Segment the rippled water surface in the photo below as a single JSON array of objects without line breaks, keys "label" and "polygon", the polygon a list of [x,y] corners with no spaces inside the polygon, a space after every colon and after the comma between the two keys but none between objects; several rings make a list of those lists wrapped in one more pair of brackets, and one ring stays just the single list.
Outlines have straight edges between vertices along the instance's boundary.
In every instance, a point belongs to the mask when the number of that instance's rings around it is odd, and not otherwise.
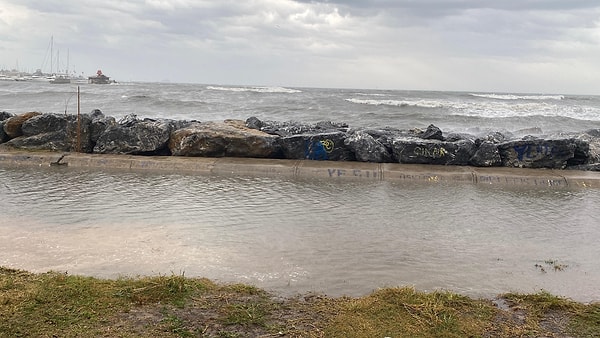
[{"label": "rippled water surface", "polygon": [[187,276],[201,276],[223,281],[246,282],[284,294],[313,291],[335,295],[362,295],[383,286],[413,285],[422,290],[447,289],[473,296],[489,297],[508,291],[536,292],[541,289],[583,301],[600,300],[600,210],[600,192],[596,190],[549,190],[482,186],[470,184],[444,185],[433,183],[354,182],[246,177],[235,177],[95,171],[60,168],[0,168],[0,265],[40,272],[54,270],[105,277],[122,275],[183,273]]},{"label": "rippled water surface", "polygon": [[[326,120],[349,124],[352,128],[367,127],[373,128],[390,127],[404,129],[425,128],[432,123],[447,133],[464,132],[476,135],[494,131],[524,136],[529,133],[548,134],[581,131],[600,128],[600,96],[547,95],[543,94],[509,94],[388,90],[260,87],[246,86],[227,86],[196,84],[136,83],[120,83],[106,86],[80,85],[80,109],[83,114],[98,108],[107,115],[119,119],[129,114],[135,114],[142,118],[193,119],[203,121],[230,119],[246,119],[254,115],[262,120],[316,122]],[[12,82],[0,81],[0,109],[15,114],[32,111],[75,114],[77,110],[77,86],[24,81]]]}]

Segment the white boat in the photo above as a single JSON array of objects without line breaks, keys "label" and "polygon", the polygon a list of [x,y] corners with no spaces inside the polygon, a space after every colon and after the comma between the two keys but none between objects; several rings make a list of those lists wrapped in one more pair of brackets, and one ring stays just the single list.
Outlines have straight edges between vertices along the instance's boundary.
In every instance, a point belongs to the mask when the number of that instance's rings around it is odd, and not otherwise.
[{"label": "white boat", "polygon": [[37,69],[35,72],[30,75],[30,79],[33,81],[42,82],[48,82],[54,79],[54,77],[53,77],[48,74],[44,74],[41,70],[42,69]]},{"label": "white boat", "polygon": [[71,83],[71,79],[68,75],[60,74],[61,75],[56,75],[50,82],[50,83],[55,84],[69,84]]}]

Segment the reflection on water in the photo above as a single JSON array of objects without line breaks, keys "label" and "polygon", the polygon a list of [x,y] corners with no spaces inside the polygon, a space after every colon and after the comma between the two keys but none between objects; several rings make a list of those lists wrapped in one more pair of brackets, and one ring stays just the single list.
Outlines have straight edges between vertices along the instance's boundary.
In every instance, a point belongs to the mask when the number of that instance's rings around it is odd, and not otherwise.
[{"label": "reflection on water", "polygon": [[[106,277],[125,275],[182,273],[225,281],[246,282],[284,294],[309,291],[325,292],[330,295],[361,295],[383,286],[413,285],[422,290],[448,289],[469,295],[489,297],[508,291],[536,292],[541,289],[583,301],[600,300],[600,265],[596,261],[600,254],[600,212],[595,208],[600,202],[600,192],[596,190],[549,190],[478,186],[470,184],[453,185],[379,182],[348,182],[250,177],[235,177],[93,171],[58,168],[0,168],[0,265],[36,271],[55,270]],[[554,271],[546,260],[555,260],[568,267],[562,271]],[[535,264],[546,266],[544,273]]]}]

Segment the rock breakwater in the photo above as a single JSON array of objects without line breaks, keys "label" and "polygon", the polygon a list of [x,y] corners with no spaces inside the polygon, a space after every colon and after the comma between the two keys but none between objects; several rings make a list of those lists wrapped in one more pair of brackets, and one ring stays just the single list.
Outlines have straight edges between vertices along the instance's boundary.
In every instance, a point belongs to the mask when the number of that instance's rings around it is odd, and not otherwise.
[{"label": "rock breakwater", "polygon": [[119,120],[105,115],[98,109],[87,114],[71,115],[32,112],[16,115],[0,111],[0,148],[27,150],[76,151],[85,153],[203,157],[233,157],[373,162],[379,163],[429,164],[486,167],[503,167],[600,170],[600,130],[593,129],[582,133],[563,133],[556,135],[526,135],[518,138],[508,133],[495,132],[480,135],[445,133],[434,125],[406,130],[385,127],[379,128],[353,128],[345,123],[325,121],[314,124],[290,121],[267,121],[253,117],[243,120],[210,121],[206,122],[181,120],[138,118],[134,113]]}]

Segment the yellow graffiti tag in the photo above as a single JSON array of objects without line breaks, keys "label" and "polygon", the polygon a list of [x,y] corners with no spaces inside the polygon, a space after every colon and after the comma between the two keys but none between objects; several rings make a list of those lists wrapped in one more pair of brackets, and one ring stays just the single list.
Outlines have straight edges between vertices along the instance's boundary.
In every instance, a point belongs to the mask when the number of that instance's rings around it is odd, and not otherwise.
[{"label": "yellow graffiti tag", "polygon": [[332,151],[334,147],[334,142],[329,139],[324,139],[326,140],[321,140],[320,142],[323,146],[326,152],[328,152],[328,153]]},{"label": "yellow graffiti tag", "polygon": [[445,148],[441,147],[431,149],[419,147],[414,148],[414,154],[419,156],[431,158],[441,158],[448,154],[448,152]]}]

